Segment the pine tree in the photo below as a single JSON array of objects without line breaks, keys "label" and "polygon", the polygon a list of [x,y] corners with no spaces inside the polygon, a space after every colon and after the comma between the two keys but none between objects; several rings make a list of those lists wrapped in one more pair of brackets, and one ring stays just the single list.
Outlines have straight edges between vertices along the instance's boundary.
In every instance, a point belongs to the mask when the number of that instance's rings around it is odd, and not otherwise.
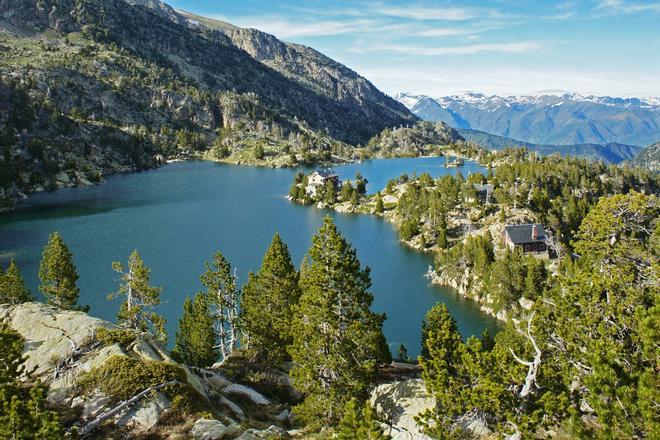
[{"label": "pine tree", "polygon": [[350,181],[348,181],[343,183],[340,196],[343,202],[350,201],[352,196],[355,192],[355,190],[353,186]]},{"label": "pine tree", "polygon": [[446,216],[443,212],[439,217],[437,228],[437,244],[440,249],[445,249],[448,247],[447,232],[447,227]]},{"label": "pine tree", "polygon": [[134,250],[129,257],[127,268],[121,262],[113,262],[112,266],[115,271],[121,274],[121,281],[118,291],[111,293],[107,298],[125,297],[117,316],[118,322],[123,326],[145,332],[151,332],[160,342],[166,342],[167,336],[164,326],[166,321],[153,310],[160,303],[161,288],[150,286],[151,271],[144,263],[138,251]]},{"label": "pine tree", "polygon": [[208,295],[199,292],[193,299],[185,297],[183,314],[180,319],[176,337],[176,342],[172,353],[173,359],[185,364],[204,368],[212,366],[218,358],[218,354],[215,341],[214,322],[210,308]]},{"label": "pine tree", "polygon": [[264,256],[260,270],[257,274],[251,274],[243,289],[241,303],[241,327],[246,335],[249,348],[255,349],[268,363],[274,364],[288,357],[286,349],[293,341],[292,336],[293,309],[300,299],[299,276],[291,261],[290,254],[286,245],[281,239],[279,234],[275,234],[271,244]]},{"label": "pine tree", "polygon": [[264,149],[262,145],[259,144],[255,147],[254,152],[254,157],[258,160],[263,160],[265,156],[265,154]]},{"label": "pine tree", "polygon": [[382,214],[384,211],[384,207],[383,200],[380,193],[377,193],[375,203],[374,213],[377,214]]},{"label": "pine tree", "polygon": [[302,294],[293,327],[294,341],[290,349],[294,367],[291,372],[296,388],[306,395],[305,401],[294,409],[301,422],[317,425],[337,422],[350,395],[364,400],[369,385],[375,377],[378,359],[382,356],[382,326],[383,316],[372,313],[369,309],[373,299],[368,290],[371,284],[369,268],[362,269],[355,251],[340,234],[330,217],[326,217],[324,223],[312,240],[312,245],[301,268],[300,283]]},{"label": "pine tree", "polygon": [[241,292],[237,287],[237,276],[232,272],[231,265],[220,251],[212,255],[212,263],[205,262],[206,269],[200,278],[202,283],[206,288],[214,320],[215,335],[223,363],[235,349],[238,341],[239,333],[239,314],[238,310]]},{"label": "pine tree", "polygon": [[383,429],[378,421],[374,416],[371,406],[367,403],[362,407],[356,398],[352,398],[346,405],[343,412],[343,416],[339,424],[336,438],[340,440],[386,440],[391,439],[390,435],[384,433]]},{"label": "pine tree", "polygon": [[356,182],[356,191],[357,191],[359,195],[365,195],[366,193],[366,186],[368,182],[368,180],[363,177],[359,171],[358,171],[355,176]]},{"label": "pine tree", "polygon": [[14,260],[12,260],[5,274],[0,266],[0,303],[17,304],[32,301],[33,299],[25,284],[19,269]]},{"label": "pine tree", "polygon": [[403,344],[400,344],[399,348],[398,349],[398,355],[397,360],[401,362],[406,362],[410,360],[407,349]]},{"label": "pine tree", "polygon": [[63,241],[59,233],[56,232],[51,234],[48,243],[44,249],[39,271],[39,276],[41,281],[40,288],[42,292],[48,299],[48,303],[64,309],[71,309],[88,310],[88,307],[80,307],[76,306],[79,295],[79,289],[77,285],[78,276],[71,252]]},{"label": "pine tree", "polygon": [[38,383],[32,386],[23,384],[19,379],[25,372],[24,341],[20,334],[12,329],[4,322],[0,322],[0,439],[30,439],[57,440],[65,438],[65,433],[59,422],[57,414],[46,409],[45,388]]}]

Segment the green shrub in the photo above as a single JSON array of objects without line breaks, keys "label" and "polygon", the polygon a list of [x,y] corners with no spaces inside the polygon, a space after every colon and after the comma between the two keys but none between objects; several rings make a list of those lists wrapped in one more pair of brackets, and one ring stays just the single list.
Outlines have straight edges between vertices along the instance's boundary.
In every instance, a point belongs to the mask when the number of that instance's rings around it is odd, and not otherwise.
[{"label": "green shrub", "polygon": [[147,388],[175,380],[181,382],[158,390],[170,398],[173,410],[188,413],[195,413],[208,410],[206,399],[197,392],[187,381],[185,372],[181,367],[163,362],[139,360],[124,356],[115,355],[101,365],[82,375],[77,384],[83,392],[88,393],[98,390],[107,395],[117,402],[129,399]]},{"label": "green shrub", "polygon": [[103,327],[96,329],[95,338],[105,346],[116,344],[118,344],[125,349],[135,341],[137,336],[133,331],[126,329],[110,329]]},{"label": "green shrub", "polygon": [[414,221],[407,221],[402,224],[399,232],[402,239],[407,241],[411,239],[416,235],[419,234],[419,224]]}]

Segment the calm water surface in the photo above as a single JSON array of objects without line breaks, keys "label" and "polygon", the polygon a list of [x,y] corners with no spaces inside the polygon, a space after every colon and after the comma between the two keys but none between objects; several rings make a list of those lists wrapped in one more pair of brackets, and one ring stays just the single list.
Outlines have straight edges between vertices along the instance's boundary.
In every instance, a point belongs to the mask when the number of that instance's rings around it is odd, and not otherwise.
[{"label": "calm water surface", "polygon": [[[288,245],[296,265],[301,261],[325,215],[331,215],[341,231],[357,250],[361,263],[372,268],[374,310],[387,313],[384,330],[394,354],[402,342],[413,356],[419,352],[421,323],[425,313],[437,302],[445,302],[456,320],[463,337],[480,333],[487,328],[495,332],[498,323],[481,313],[473,303],[461,299],[450,290],[429,286],[423,275],[432,261],[432,256],[420,254],[401,245],[392,225],[372,216],[338,214],[331,211],[294,205],[285,198],[297,170],[242,167],[201,162],[187,162],[168,165],[153,171],[114,176],[101,185],[37,194],[21,204],[15,212],[0,214],[0,262],[6,264],[11,257],[16,259],[33,294],[38,291],[38,266],[42,250],[51,232],[59,231],[73,252],[80,277],[81,303],[90,305],[92,315],[114,321],[120,300],[108,301],[106,295],[116,289],[118,276],[111,268],[111,261],[125,261],[133,249],[139,250],[147,265],[151,267],[153,284],[163,287],[161,313],[168,319],[167,327],[172,341],[185,296],[202,289],[199,280],[205,260],[220,249],[238,271],[241,283],[245,281],[248,272],[257,270],[274,233],[279,232]],[[368,191],[374,192],[384,187],[388,179],[407,173],[429,173],[435,177],[458,169],[445,169],[443,158],[421,158],[368,161],[334,168],[343,179],[352,178],[358,170],[369,180]],[[472,162],[459,170],[465,174],[483,170]]]}]

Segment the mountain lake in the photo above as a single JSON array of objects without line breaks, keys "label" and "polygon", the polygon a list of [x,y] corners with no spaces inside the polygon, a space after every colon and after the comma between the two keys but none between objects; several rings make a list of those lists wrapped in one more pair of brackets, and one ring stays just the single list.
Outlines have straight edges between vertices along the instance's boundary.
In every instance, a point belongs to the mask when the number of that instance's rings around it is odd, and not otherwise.
[{"label": "mountain lake", "polygon": [[[248,272],[257,270],[274,233],[278,231],[289,248],[297,267],[311,244],[311,238],[327,214],[333,217],[340,231],[356,249],[361,263],[371,268],[373,302],[372,310],[387,313],[384,331],[394,357],[400,344],[404,344],[412,356],[419,354],[421,326],[425,313],[437,302],[444,302],[456,320],[462,336],[479,335],[486,329],[494,333],[499,328],[496,320],[480,311],[476,304],[461,297],[451,289],[431,286],[424,275],[434,258],[403,246],[393,225],[377,217],[361,214],[344,214],[291,203],[285,198],[297,171],[309,173],[312,169],[277,169],[234,166],[202,161],[172,163],[154,170],[112,176],[99,185],[33,194],[13,211],[0,214],[0,261],[6,266],[12,257],[16,260],[32,293],[38,294],[38,268],[42,251],[50,233],[58,230],[72,251],[79,275],[80,304],[91,305],[90,315],[114,321],[120,299],[108,300],[107,295],[117,289],[119,275],[110,268],[113,261],[125,262],[133,249],[138,249],[152,273],[152,284],[163,288],[158,312],[166,318],[171,346],[186,295],[192,295],[202,288],[199,277],[212,254],[220,249],[237,271],[240,285],[245,282]],[[357,170],[368,180],[368,192],[384,189],[388,180],[404,174],[429,172],[434,178],[447,173],[486,171],[472,161],[459,168],[444,168],[445,158],[380,159],[334,167],[342,179],[353,179]]]}]

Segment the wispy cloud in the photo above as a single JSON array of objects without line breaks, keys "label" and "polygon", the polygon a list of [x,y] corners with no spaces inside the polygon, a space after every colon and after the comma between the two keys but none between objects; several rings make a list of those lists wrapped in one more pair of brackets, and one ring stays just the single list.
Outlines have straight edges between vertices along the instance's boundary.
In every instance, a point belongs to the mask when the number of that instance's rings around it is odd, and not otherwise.
[{"label": "wispy cloud", "polygon": [[433,37],[444,37],[462,35],[468,34],[473,32],[472,30],[463,28],[432,28],[430,29],[422,30],[414,34],[418,36]]},{"label": "wispy cloud", "polygon": [[643,12],[660,12],[660,2],[654,1],[644,3],[636,2],[631,2],[624,0],[600,0],[598,4],[598,9],[613,13],[632,14]]},{"label": "wispy cloud", "polygon": [[391,6],[379,5],[371,9],[375,12],[388,16],[400,18],[419,20],[465,21],[478,17],[481,14],[475,10],[465,8],[449,7],[424,7],[420,6],[404,7],[397,7]]},{"label": "wispy cloud", "polygon": [[[401,31],[408,28],[407,24],[393,24],[371,19],[331,20],[294,20],[281,17],[257,16],[253,17],[232,17],[229,21],[241,27],[254,28],[274,35],[280,38],[316,37],[349,34],[395,31]],[[223,17],[213,17],[222,20],[229,20]]]},{"label": "wispy cloud", "polygon": [[433,47],[417,45],[382,45],[369,48],[366,50],[374,50],[387,51],[422,56],[459,55],[469,55],[493,53],[502,53],[511,54],[535,51],[540,49],[541,45],[536,42],[511,42],[507,43],[475,44],[469,45]]}]

